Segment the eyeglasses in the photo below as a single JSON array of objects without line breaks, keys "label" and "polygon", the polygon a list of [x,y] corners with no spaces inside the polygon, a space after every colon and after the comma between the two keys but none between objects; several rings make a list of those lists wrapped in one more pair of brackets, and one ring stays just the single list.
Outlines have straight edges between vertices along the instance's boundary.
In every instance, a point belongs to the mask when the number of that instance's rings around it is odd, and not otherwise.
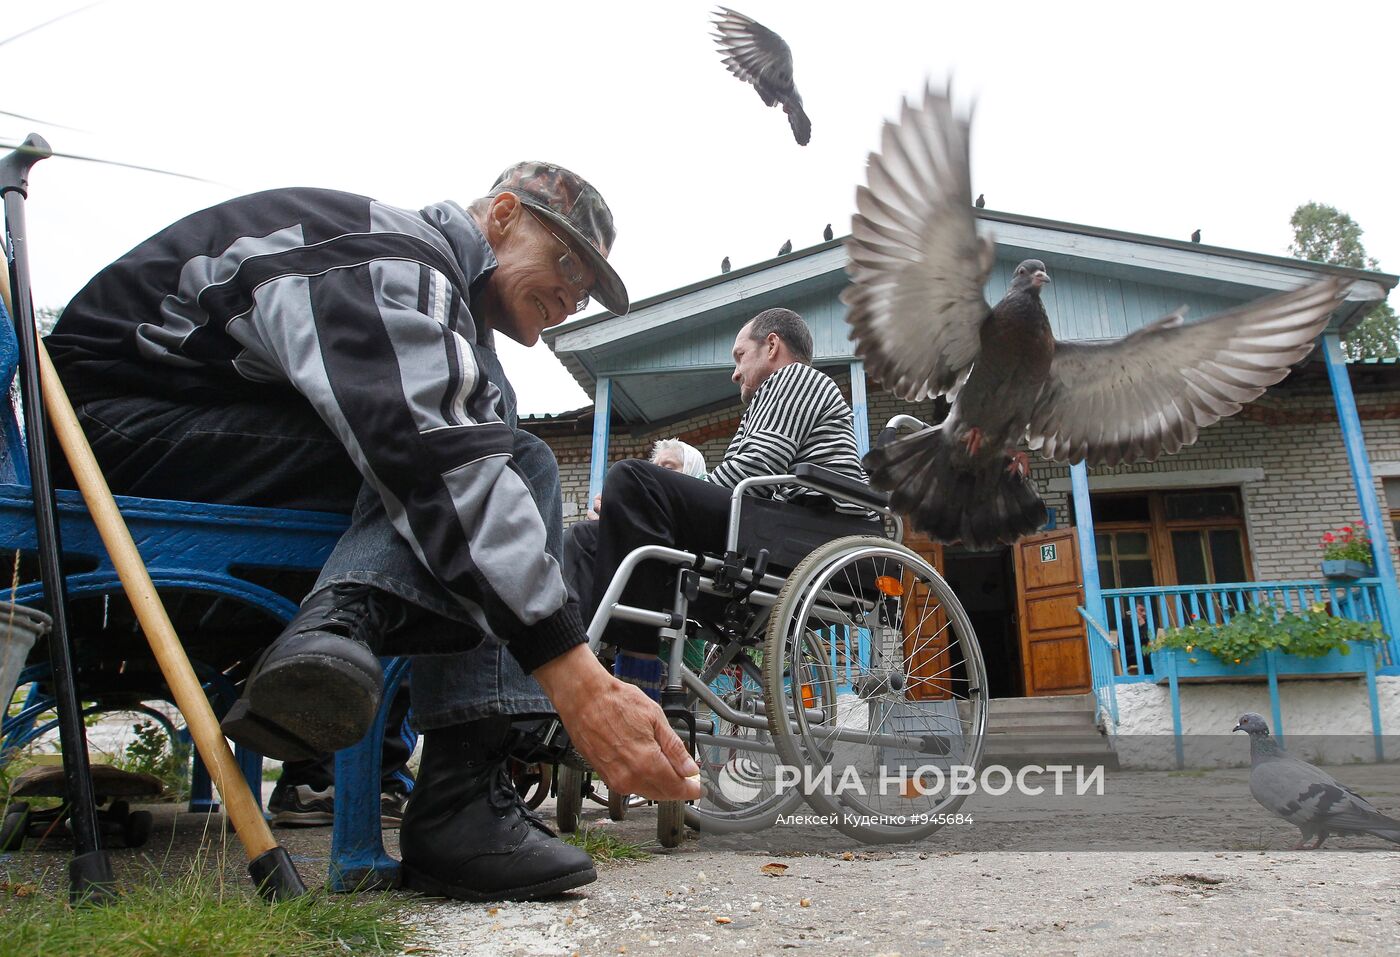
[{"label": "eyeglasses", "polygon": [[586,284],[584,268],[568,243],[560,237],[543,217],[528,206],[524,206],[531,214],[565,250],[558,260],[560,274],[571,288],[575,298],[574,315],[586,309],[590,299],[590,294]]}]

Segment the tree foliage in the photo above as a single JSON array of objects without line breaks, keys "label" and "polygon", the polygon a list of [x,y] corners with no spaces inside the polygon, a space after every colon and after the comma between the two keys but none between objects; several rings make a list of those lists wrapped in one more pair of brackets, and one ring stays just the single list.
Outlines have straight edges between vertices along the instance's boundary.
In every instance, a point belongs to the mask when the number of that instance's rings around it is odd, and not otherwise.
[{"label": "tree foliage", "polygon": [[[1367,254],[1361,239],[1364,231],[1349,215],[1331,206],[1315,202],[1308,202],[1296,208],[1290,220],[1295,235],[1289,251],[1295,258],[1353,268],[1374,270],[1380,267],[1377,260]],[[1383,301],[1352,332],[1344,342],[1350,359],[1400,356],[1400,322],[1391,306]]]}]

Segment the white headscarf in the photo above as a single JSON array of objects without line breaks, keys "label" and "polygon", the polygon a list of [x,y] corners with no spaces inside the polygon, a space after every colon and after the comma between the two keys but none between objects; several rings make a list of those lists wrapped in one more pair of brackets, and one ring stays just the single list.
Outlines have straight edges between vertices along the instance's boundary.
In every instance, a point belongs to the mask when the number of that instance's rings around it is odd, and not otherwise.
[{"label": "white headscarf", "polygon": [[651,461],[655,462],[662,452],[669,451],[679,455],[682,462],[682,472],[692,477],[703,480],[706,476],[707,470],[703,455],[694,447],[678,439],[660,439],[654,445],[651,456]]}]

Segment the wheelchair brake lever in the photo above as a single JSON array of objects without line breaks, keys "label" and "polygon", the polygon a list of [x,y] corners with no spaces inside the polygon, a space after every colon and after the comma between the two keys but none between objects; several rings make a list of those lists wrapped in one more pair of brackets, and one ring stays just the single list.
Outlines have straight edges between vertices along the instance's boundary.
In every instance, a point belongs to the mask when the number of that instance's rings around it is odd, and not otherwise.
[{"label": "wheelchair brake lever", "polygon": [[726,593],[735,586],[743,566],[742,555],[736,551],[726,551],[721,565],[714,573],[713,580],[715,588],[722,593]]},{"label": "wheelchair brake lever", "polygon": [[735,600],[745,600],[757,588],[765,574],[769,559],[769,552],[766,548],[760,550],[755,558],[749,582],[745,585],[737,582],[734,593]]}]

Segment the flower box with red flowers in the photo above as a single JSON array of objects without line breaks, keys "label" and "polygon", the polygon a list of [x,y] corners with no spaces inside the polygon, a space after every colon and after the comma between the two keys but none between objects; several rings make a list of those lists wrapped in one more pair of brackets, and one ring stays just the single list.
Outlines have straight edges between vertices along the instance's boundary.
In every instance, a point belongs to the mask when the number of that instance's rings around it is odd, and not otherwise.
[{"label": "flower box with red flowers", "polygon": [[1370,540],[1361,522],[1344,525],[1334,531],[1325,532],[1321,537],[1320,546],[1323,551],[1321,569],[1324,577],[1335,580],[1353,580],[1374,575],[1372,564],[1373,557]]}]

